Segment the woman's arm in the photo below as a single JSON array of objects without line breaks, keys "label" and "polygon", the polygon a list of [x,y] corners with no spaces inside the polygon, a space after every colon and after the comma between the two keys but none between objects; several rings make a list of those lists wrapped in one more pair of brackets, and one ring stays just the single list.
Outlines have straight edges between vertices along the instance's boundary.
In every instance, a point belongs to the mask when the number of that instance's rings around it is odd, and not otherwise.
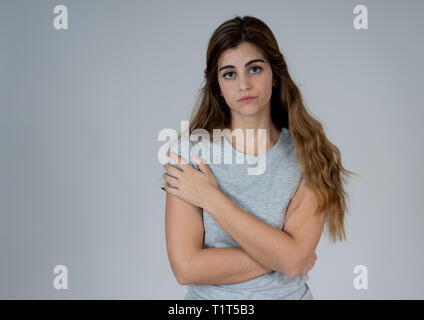
[{"label": "woman's arm", "polygon": [[[297,206],[290,204],[287,215],[291,211],[295,211],[294,218],[301,221],[296,222],[289,233],[283,232],[248,213],[236,205],[219,190],[217,183],[210,168],[202,161],[194,159],[198,165],[199,170],[195,170],[184,160],[176,154],[169,154],[175,161],[183,166],[183,172],[171,166],[165,165],[165,169],[169,170],[173,176],[166,176],[166,181],[175,185],[175,189],[166,186],[166,191],[208,212],[227,233],[253,258],[268,268],[285,274],[291,277],[295,277],[307,266],[307,262],[314,252],[319,241],[324,225],[325,212],[320,213],[316,212],[318,199],[314,191],[306,186],[301,186],[309,189],[306,197],[303,192],[299,192],[299,187],[292,200],[301,204]],[[293,205],[294,209],[290,209]]]},{"label": "woman's arm", "polygon": [[[166,217],[165,221],[167,246],[168,254],[172,269],[177,280],[181,285],[198,284],[210,285],[217,284],[231,284],[246,281],[263,275],[272,271],[272,269],[266,267],[250,256],[244,249],[239,247],[225,248],[203,248],[204,234],[202,218],[202,209],[194,206],[176,197],[171,194],[167,194],[166,209]],[[315,261],[312,256],[306,268],[304,269],[302,274],[304,274],[312,268]]]},{"label": "woman's arm", "polygon": [[293,237],[288,233],[277,229],[243,210],[235,204],[218,189],[211,189],[206,201],[202,206],[235,241],[253,258],[268,268],[285,274],[292,278],[299,275],[301,254],[300,247]]},{"label": "woman's arm", "polygon": [[207,248],[199,250],[192,254],[188,261],[184,272],[183,281],[179,284],[188,285],[201,285],[230,284],[237,283],[249,280],[263,275],[272,271],[259,263],[251,257],[241,248],[233,247],[229,248]]},{"label": "woman's arm", "polygon": [[[217,200],[228,201],[226,206],[210,207],[201,203],[200,207],[192,203],[179,193],[184,191],[192,196],[196,190],[177,189],[171,188],[166,184],[167,197],[166,214],[166,233],[168,254],[174,274],[180,284],[201,284],[236,283],[251,279],[275,270],[285,273],[293,278],[296,271],[292,269],[282,270],[278,264],[270,265],[263,261],[264,253],[257,254],[258,248],[265,249],[265,256],[269,254],[273,257],[283,255],[279,259],[290,262],[290,266],[298,265],[295,261],[291,261],[293,248],[282,252],[278,250],[273,252],[263,248],[263,237],[257,236],[265,231],[260,229],[258,233],[249,230],[249,243],[261,240],[254,250],[244,248],[244,244],[237,240],[238,236],[234,237],[232,233],[226,230],[243,248],[215,248],[203,249],[202,245],[204,233],[201,215],[202,206],[210,212],[226,212],[230,203],[239,210],[243,211],[241,220],[246,220],[246,212],[237,207],[228,198]],[[282,237],[293,240],[290,235],[267,224],[247,214],[256,220],[253,224],[260,223],[260,228],[267,227],[275,237]],[[168,169],[174,176],[181,177],[180,169]],[[205,191],[201,198],[214,198],[218,196]],[[166,176],[165,180],[174,184],[184,182],[174,179],[170,182]],[[275,248],[275,244],[271,238],[266,241]],[[240,211],[235,217],[240,223]],[[215,218],[222,227],[222,220]],[[192,173],[187,165],[187,174]],[[225,219],[224,226],[230,222]],[[230,216],[234,212],[228,212]]]},{"label": "woman's arm", "polygon": [[322,233],[325,221],[325,214],[317,214],[318,198],[309,186],[301,186],[296,192],[289,206],[285,223],[284,231],[279,230],[246,212],[235,204],[218,189],[211,189],[208,199],[202,206],[235,241],[253,258],[268,268],[285,274],[291,277],[296,277],[307,269],[311,261],[316,261],[315,251]]},{"label": "woman's arm", "polygon": [[259,276],[267,273],[271,271],[264,267],[253,259],[241,248],[203,248],[204,238],[204,230],[202,218],[202,209],[191,204],[171,194],[167,193],[166,199],[165,220],[166,243],[168,255],[171,267],[177,281],[182,285],[193,284],[222,284],[242,282]]}]

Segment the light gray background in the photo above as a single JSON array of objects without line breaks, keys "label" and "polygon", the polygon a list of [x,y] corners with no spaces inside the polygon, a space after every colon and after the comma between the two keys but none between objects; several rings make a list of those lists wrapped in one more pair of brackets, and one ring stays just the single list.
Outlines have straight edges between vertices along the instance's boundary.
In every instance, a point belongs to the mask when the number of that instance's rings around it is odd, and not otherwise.
[{"label": "light gray background", "polygon": [[[187,120],[203,80],[206,49],[210,35],[219,24],[235,15],[253,15],[265,21],[273,31],[308,108],[323,124],[329,139],[339,147],[345,167],[358,173],[346,187],[351,197],[346,225],[348,241],[332,245],[324,234],[317,249],[318,260],[310,274],[309,284],[316,299],[424,299],[424,282],[422,185],[423,177],[423,73],[423,1],[417,1],[133,1],[10,1],[0,4],[1,74],[1,148],[0,169],[1,249],[0,298],[8,299],[182,299],[186,289],[177,283],[172,273],[166,251],[164,221],[165,194],[160,188],[162,167],[157,158],[159,130],[166,128],[180,129],[180,120]],[[58,4],[67,5],[69,17],[69,30],[54,30],[53,25],[53,7]],[[69,290],[57,290],[53,288],[54,265],[65,264],[69,271]],[[368,7],[369,30],[355,30],[353,9],[358,3]],[[368,269],[368,290],[356,290],[353,286],[355,265],[366,265]]]}]

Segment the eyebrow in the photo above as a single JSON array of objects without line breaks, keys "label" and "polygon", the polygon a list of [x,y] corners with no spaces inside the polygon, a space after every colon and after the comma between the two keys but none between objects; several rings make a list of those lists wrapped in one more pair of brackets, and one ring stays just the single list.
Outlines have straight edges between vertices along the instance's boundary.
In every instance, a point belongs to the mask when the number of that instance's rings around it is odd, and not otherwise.
[{"label": "eyebrow", "polygon": [[[262,59],[255,59],[251,60],[245,64],[245,68],[246,67],[255,62],[261,62],[265,63],[266,62]],[[227,65],[222,67],[217,71],[219,72],[224,69],[231,68],[236,68],[232,65]]]}]

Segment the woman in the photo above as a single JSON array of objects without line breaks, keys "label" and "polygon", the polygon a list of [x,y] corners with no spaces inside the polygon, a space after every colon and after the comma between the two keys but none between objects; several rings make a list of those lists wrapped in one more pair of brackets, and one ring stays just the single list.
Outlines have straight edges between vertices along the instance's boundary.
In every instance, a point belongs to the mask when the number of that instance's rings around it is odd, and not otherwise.
[{"label": "woman", "polygon": [[[272,32],[261,20],[248,16],[236,17],[220,25],[213,34],[208,45],[205,78],[206,82],[191,117],[189,129],[190,138],[198,129],[206,132],[215,139],[201,148],[209,156],[217,144],[215,130],[220,129],[224,137],[223,152],[232,157],[242,156],[246,161],[241,164],[224,162],[198,160],[191,140],[189,144],[189,153],[178,152],[182,139],[172,146],[169,156],[175,164],[164,164],[164,188],[166,195],[166,242],[170,264],[178,282],[189,287],[185,299],[315,299],[307,283],[308,273],[316,261],[315,251],[326,223],[332,240],[345,239],[344,218],[347,197],[342,184],[342,174],[354,174],[342,167],[340,152],[325,136],[322,125],[305,110],[299,90],[289,75],[286,63]],[[248,163],[265,163],[265,169],[258,174],[247,174]],[[235,131],[242,132],[235,145],[229,134]],[[262,147],[262,152],[249,152],[256,143]]]}]

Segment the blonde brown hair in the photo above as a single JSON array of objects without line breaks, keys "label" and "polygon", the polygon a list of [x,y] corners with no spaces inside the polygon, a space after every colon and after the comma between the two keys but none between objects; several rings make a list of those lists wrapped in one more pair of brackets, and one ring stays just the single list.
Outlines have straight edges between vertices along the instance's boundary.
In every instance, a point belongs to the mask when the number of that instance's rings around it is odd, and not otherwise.
[{"label": "blonde brown hair", "polygon": [[205,82],[197,98],[195,106],[191,114],[189,128],[189,134],[196,129],[205,129],[213,137],[213,129],[231,126],[231,114],[230,109],[221,95],[217,75],[217,62],[221,53],[228,49],[237,47],[241,42],[247,42],[256,46],[263,54],[271,65],[273,76],[277,84],[272,90],[271,103],[271,116],[273,124],[278,128],[288,128],[294,140],[298,159],[302,167],[302,174],[307,184],[318,196],[318,205],[317,214],[326,214],[326,223],[332,243],[338,240],[347,240],[344,225],[344,219],[347,208],[346,201],[349,197],[342,186],[347,180],[341,175],[356,174],[342,167],[340,150],[329,141],[320,122],[308,113],[303,103],[300,91],[290,76],[284,57],[280,51],[276,40],[272,32],[264,22],[257,18],[251,16],[235,17],[222,23],[213,33],[208,44],[206,59],[206,69],[204,70]]}]

